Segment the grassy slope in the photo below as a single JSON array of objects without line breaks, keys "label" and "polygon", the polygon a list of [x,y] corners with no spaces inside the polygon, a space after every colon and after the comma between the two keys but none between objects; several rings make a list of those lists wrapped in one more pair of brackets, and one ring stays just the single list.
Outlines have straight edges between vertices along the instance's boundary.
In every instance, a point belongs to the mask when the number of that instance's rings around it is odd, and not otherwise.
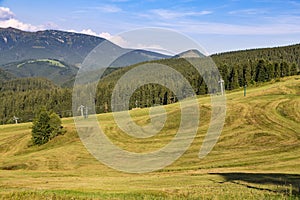
[{"label": "grassy slope", "polygon": [[[248,89],[247,97],[243,97],[243,91],[237,90],[227,94],[227,110],[226,123],[219,141],[211,153],[202,160],[198,159],[199,150],[206,131],[210,113],[209,97],[199,97],[199,103],[201,110],[201,124],[197,136],[189,149],[183,156],[170,166],[158,172],[143,174],[127,174],[110,169],[93,158],[84,147],[77,136],[72,119],[63,119],[67,134],[56,138],[47,144],[39,147],[28,147],[30,140],[30,124],[6,125],[0,127],[0,198],[31,199],[55,198],[60,199],[76,198],[139,199],[171,198],[178,199],[194,198],[239,199],[288,198],[289,194],[299,195],[300,175],[300,76],[294,76],[274,83]],[[131,138],[118,129],[114,123],[111,114],[103,114],[98,116],[104,129],[113,142],[123,148],[137,152],[152,151],[161,147],[172,139],[179,124],[178,119],[179,108],[178,104],[165,106],[168,113],[168,119],[164,129],[155,137],[143,140]],[[142,125],[148,122],[148,109],[132,110],[131,114],[137,123]]]}]

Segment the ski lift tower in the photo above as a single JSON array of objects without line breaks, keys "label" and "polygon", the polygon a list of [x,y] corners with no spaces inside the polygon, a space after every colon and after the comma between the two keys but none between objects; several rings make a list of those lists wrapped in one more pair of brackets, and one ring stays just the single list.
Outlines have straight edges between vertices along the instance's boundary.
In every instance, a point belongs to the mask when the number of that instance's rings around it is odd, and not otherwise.
[{"label": "ski lift tower", "polygon": [[81,105],[78,107],[78,110],[80,110],[82,118],[83,116],[84,118],[84,110],[85,106]]},{"label": "ski lift tower", "polygon": [[89,109],[86,105],[85,109],[85,113],[84,118],[88,118],[88,109]]},{"label": "ski lift tower", "polygon": [[221,92],[222,97],[224,94],[224,81],[225,80],[221,79],[217,82],[220,84]]},{"label": "ski lift tower", "polygon": [[15,116],[13,116],[13,120],[15,121],[15,124],[19,124],[18,123],[19,118]]}]

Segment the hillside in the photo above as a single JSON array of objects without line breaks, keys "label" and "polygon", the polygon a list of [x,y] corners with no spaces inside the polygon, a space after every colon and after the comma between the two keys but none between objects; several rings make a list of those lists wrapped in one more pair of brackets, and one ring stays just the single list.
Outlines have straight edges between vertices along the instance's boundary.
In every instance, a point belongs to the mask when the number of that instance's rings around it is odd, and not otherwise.
[{"label": "hillside", "polygon": [[[0,65],[32,59],[50,59],[62,61],[69,64],[79,66],[91,51],[102,42],[106,41],[107,48],[121,52],[129,51],[102,38],[83,34],[54,30],[50,30],[34,32],[26,32],[12,28],[0,28]],[[114,62],[114,67],[120,67],[130,65],[144,61],[161,59],[163,58],[167,58],[168,56],[161,54],[140,50],[132,50],[125,59]]]},{"label": "hillside", "polygon": [[[27,88],[25,87],[14,85],[14,88],[6,89],[2,87],[0,97],[0,124],[12,123],[12,116],[18,116],[23,123],[32,120],[37,110],[42,106],[46,106],[48,110],[53,110],[63,117],[71,116],[72,87],[78,70],[76,66],[65,61],[65,58],[57,57],[56,54],[63,55],[59,51],[70,51],[72,53],[84,50],[87,54],[88,46],[93,47],[88,44],[101,41],[92,36],[58,31],[25,32],[10,28],[6,29],[0,29],[0,35],[3,34],[5,44],[0,45],[0,57],[6,53],[10,55],[15,55],[13,50],[22,51],[32,57],[31,50],[27,49],[36,42],[50,45],[47,51],[40,50],[41,57],[37,59],[30,59],[24,60],[26,56],[21,60],[0,65],[0,83],[5,86],[7,81],[21,78],[29,78],[30,84],[38,84],[30,78],[46,78],[54,84],[59,87],[54,90],[41,89],[19,90],[12,90],[15,88]],[[300,73],[299,62],[300,45],[293,45],[284,47],[248,50],[218,54],[211,57],[216,63],[221,75],[221,77],[215,75],[210,77],[211,80],[218,80],[222,77],[225,82],[225,90],[233,90],[242,88],[246,85],[249,87],[262,83],[276,80],[288,76],[292,76]],[[133,50],[126,54],[129,51],[107,41],[108,55],[112,50],[126,53],[110,65],[114,66],[105,71],[104,76],[98,86],[95,100],[97,113],[102,113],[106,111],[105,105],[108,105],[107,111],[110,111],[111,92],[118,79],[131,69],[140,64],[147,64],[156,63],[169,66],[181,73],[189,82],[197,95],[207,94],[209,91],[203,79],[187,61],[181,57],[194,55],[202,57],[196,50],[190,50],[182,53],[172,58],[152,52],[140,50]],[[177,99],[169,89],[153,84],[149,84],[141,87],[131,96],[129,108],[133,108],[137,106],[142,108],[160,104],[161,105],[173,103]],[[91,78],[99,75],[97,66],[96,69],[87,75]],[[66,42],[61,41],[59,46],[55,43],[62,39],[67,42],[68,38],[75,43],[66,46]],[[72,49],[78,43],[77,50]],[[30,88],[39,88],[39,86],[30,86]],[[22,83],[17,80],[13,84]],[[72,54],[66,57],[72,59]],[[207,72],[205,76],[211,76]],[[119,69],[118,66],[124,66]],[[137,62],[138,64],[130,65]]]},{"label": "hillside", "polygon": [[[72,198],[81,199],[222,199],[290,199],[292,194],[299,197],[300,167],[300,76],[279,79],[270,83],[262,83],[260,87],[250,87],[245,98],[242,90],[237,90],[227,93],[227,108],[226,121],[221,137],[211,153],[206,158],[199,160],[198,155],[210,116],[210,98],[206,96],[200,97],[198,101],[201,108],[201,123],[196,138],[186,153],[174,163],[161,171],[144,174],[128,174],[115,171],[96,161],[86,150],[77,135],[71,118],[62,120],[67,133],[56,138],[45,145],[38,147],[30,146],[30,123],[0,126],[0,194],[2,198],[27,199],[68,199]],[[101,126],[113,143],[130,151],[139,152],[148,152],[161,148],[173,138],[180,121],[178,117],[180,114],[179,103],[164,106],[168,114],[168,119],[163,130],[156,136],[145,139],[136,139],[125,134],[116,126],[111,113],[98,115]],[[148,109],[132,110],[131,114],[138,125],[144,125],[149,122]]]},{"label": "hillside", "polygon": [[13,75],[1,69],[0,70],[0,82],[7,81],[11,79],[15,78]]},{"label": "hillside", "polygon": [[269,61],[280,63],[284,61],[288,63],[294,63],[298,66],[300,66],[300,59],[298,55],[300,55],[300,44],[297,44],[293,45],[279,47],[267,48],[253,49],[237,51],[221,53],[212,55],[211,56],[213,59],[217,64],[218,65],[225,64],[229,66],[242,64],[242,65],[246,64],[250,64],[251,62],[256,61],[262,59]]},{"label": "hillside", "polygon": [[47,59],[38,59],[36,60],[27,60],[19,62],[16,62],[8,64],[1,66],[2,69],[9,73],[14,75],[14,77],[21,78],[42,77],[47,79],[58,85],[62,85],[70,80],[75,77],[78,71],[78,68],[74,66],[65,63],[57,60]]},{"label": "hillside", "polygon": [[201,57],[199,58],[204,57],[206,56],[197,50],[195,49],[191,49],[193,50],[188,50],[179,54],[175,55],[174,58],[187,58],[196,57]]},{"label": "hillside", "polygon": [[[245,87],[245,85],[250,86],[254,86],[257,84],[274,80],[284,77],[296,75],[300,68],[294,63],[289,63],[285,61],[278,62],[266,61],[263,59],[255,59],[251,61],[251,65],[238,63],[234,65],[227,65],[225,60],[222,65],[218,65],[218,67],[221,77],[215,72],[211,72],[209,67],[207,67],[202,71],[203,76],[200,76],[199,72],[195,69],[189,61],[182,58],[165,59],[156,61],[150,61],[120,69],[113,72],[99,81],[97,89],[96,104],[98,108],[97,113],[103,112],[103,106],[106,102],[110,105],[112,92],[118,80],[125,74],[136,67],[142,64],[146,65],[147,64],[151,65],[153,63],[161,64],[173,68],[189,81],[196,95],[203,95],[209,93],[207,85],[204,80],[209,80],[217,82],[222,78],[224,80],[225,90],[232,90]],[[155,104],[165,105],[173,102],[174,94],[168,89],[156,84],[148,84],[138,88],[133,94],[129,106],[130,108],[134,108],[137,100],[138,107],[149,107]],[[122,85],[120,90],[123,91],[133,85],[135,85],[134,80],[127,80],[126,84]],[[176,80],[172,80],[172,77],[165,77],[164,80],[176,85]],[[197,61],[198,63],[205,62],[205,57],[203,61],[201,57]],[[217,93],[221,91],[218,89],[210,93]],[[147,78],[145,77],[139,76],[140,80]]]},{"label": "hillside", "polygon": [[[68,88],[52,90],[9,91],[5,92],[0,95],[0,123],[11,123],[12,116],[17,116],[22,119],[22,122],[30,121],[40,107],[45,106],[50,110],[57,112],[60,116],[64,117],[71,116],[72,89],[75,73],[77,68],[70,66],[61,61],[46,59],[39,59],[20,62],[5,65],[8,70],[16,76],[43,77],[53,81],[57,85]],[[225,83],[225,90],[233,90],[243,88],[245,84],[249,87],[258,85],[262,83],[277,80],[283,77],[296,75],[299,71],[299,67],[294,63],[290,63],[283,61],[279,63],[262,59],[251,61],[251,64],[240,64],[227,66],[226,64],[219,66],[219,70]],[[190,63],[186,60],[182,58],[172,58],[153,61],[149,61],[121,68],[108,68],[105,72],[97,87],[97,92],[94,99],[96,103],[96,113],[102,113],[111,110],[110,106],[112,90],[119,79],[130,70],[142,64],[149,65],[156,63],[169,66],[177,71],[189,81],[196,95],[203,95],[208,93],[208,89],[204,80]],[[147,84],[137,89],[131,97],[129,104],[130,109],[137,106],[142,108],[157,105],[166,105],[177,101],[176,97],[168,88],[155,84]],[[220,77],[215,73],[208,72],[208,67],[203,74],[211,80],[219,81]],[[120,89],[123,90],[136,83],[135,79],[129,79],[127,83],[122,85]],[[90,79],[98,77],[99,71],[95,70],[86,74]],[[171,76],[164,79],[176,84],[176,81]],[[139,75],[140,80],[147,78]],[[211,92],[219,93],[218,89]],[[12,100],[15,104],[10,104]]]},{"label": "hillside", "polygon": [[57,86],[52,82],[46,79],[40,78],[21,78],[17,79],[13,79],[8,81],[2,82],[0,82],[0,92],[22,92],[36,90],[40,90],[44,89],[47,90],[51,90],[58,89],[58,86]]},{"label": "hillside", "polygon": [[[41,77],[46,78],[54,82],[55,84],[70,87],[73,85],[74,78],[77,72],[78,68],[90,51],[100,44],[105,41],[107,57],[114,52],[118,52],[124,55],[115,60],[110,66],[114,68],[130,66],[138,63],[156,60],[168,59],[170,56],[144,50],[124,49],[102,38],[82,34],[51,30],[32,32],[26,32],[11,28],[4,29],[0,27],[0,69],[0,81],[5,81],[12,78],[31,77]],[[300,44],[288,46],[273,48],[256,49],[216,54],[211,56],[216,63],[225,82],[225,89],[230,90],[257,82],[265,81],[269,81],[275,78],[298,74],[299,73],[300,59],[299,61],[300,48]],[[173,59],[194,55],[202,57],[204,56],[196,50],[189,50],[180,54],[174,56]],[[202,88],[201,94],[207,92]],[[95,70],[100,67],[96,65]]]},{"label": "hillside", "polygon": [[33,32],[25,32],[17,29],[11,28],[3,29],[2,27],[0,30],[0,64],[6,64],[12,62],[20,61],[28,59],[45,59],[47,58],[60,60],[72,64],[77,64],[81,63],[87,54],[100,43],[105,40],[102,38],[74,33],[52,30]]}]

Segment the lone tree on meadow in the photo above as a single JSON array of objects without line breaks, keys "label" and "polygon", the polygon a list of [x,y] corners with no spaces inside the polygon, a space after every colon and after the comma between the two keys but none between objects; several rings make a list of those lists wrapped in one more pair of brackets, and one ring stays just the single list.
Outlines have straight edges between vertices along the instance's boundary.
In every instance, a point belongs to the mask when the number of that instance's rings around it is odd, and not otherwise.
[{"label": "lone tree on meadow", "polygon": [[33,144],[37,145],[41,145],[46,143],[50,140],[58,135],[63,133],[61,123],[61,121],[59,117],[56,113],[52,112],[49,112],[44,108],[43,107],[33,122],[32,133],[32,138]]}]

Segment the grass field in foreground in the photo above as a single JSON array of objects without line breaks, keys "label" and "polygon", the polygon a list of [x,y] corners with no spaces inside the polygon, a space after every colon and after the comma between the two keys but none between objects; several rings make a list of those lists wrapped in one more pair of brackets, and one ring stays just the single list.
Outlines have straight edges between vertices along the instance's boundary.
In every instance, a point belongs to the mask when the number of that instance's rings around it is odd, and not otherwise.
[{"label": "grass field in foreground", "polygon": [[[201,114],[201,123],[196,137],[190,147],[182,157],[166,168],[155,172],[143,174],[130,174],[117,171],[106,166],[95,159],[90,155],[81,142],[78,136],[72,119],[63,119],[63,125],[67,131],[64,135],[57,137],[44,146],[30,146],[31,132],[31,123],[0,126],[0,199],[299,199],[300,185],[300,76],[295,76],[248,89],[246,98],[243,94],[243,90],[238,90],[227,93],[227,107],[226,122],[221,137],[211,153],[203,159],[199,159],[198,155],[201,144],[208,127],[210,116],[210,98],[206,96],[198,98]],[[125,149],[135,152],[148,152],[161,148],[173,138],[179,125],[180,109],[178,104],[165,106],[168,116],[165,127],[158,135],[147,139],[136,139],[125,134],[116,126],[111,113],[98,115],[101,126],[109,138],[117,145]],[[137,124],[144,125],[149,122],[148,109],[130,111]]]}]

